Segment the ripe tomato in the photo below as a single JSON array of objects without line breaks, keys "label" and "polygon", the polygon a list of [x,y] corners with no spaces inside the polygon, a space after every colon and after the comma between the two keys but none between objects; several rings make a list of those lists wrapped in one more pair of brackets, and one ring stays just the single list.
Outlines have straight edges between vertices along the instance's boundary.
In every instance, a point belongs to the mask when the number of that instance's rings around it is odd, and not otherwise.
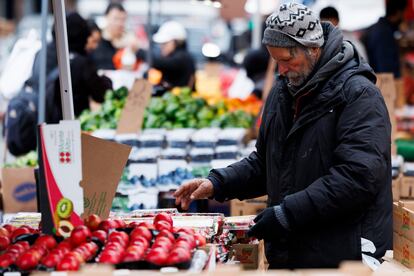
[{"label": "ripe tomato", "polygon": [[15,259],[15,257],[11,254],[10,254],[7,253],[0,256],[0,268],[6,268],[10,266],[10,265],[14,263]]},{"label": "ripe tomato", "polygon": [[105,220],[104,220],[99,224],[98,229],[101,230],[105,230],[103,231],[107,232],[111,229],[117,228],[118,227],[118,223],[116,221],[109,219]]},{"label": "ripe tomato", "polygon": [[154,226],[154,225],[147,221],[143,221],[145,222],[141,222],[137,225],[139,226],[143,226],[151,230],[155,229]]},{"label": "ripe tomato", "polygon": [[6,249],[10,244],[10,238],[9,240],[8,236],[0,236],[0,251],[2,251]]},{"label": "ripe tomato", "polygon": [[11,240],[13,241],[18,237],[25,234],[29,234],[30,232],[31,231],[27,228],[23,227],[19,228],[16,228],[18,229],[14,230],[11,236]]},{"label": "ripe tomato", "polygon": [[196,243],[198,247],[202,247],[206,245],[206,238],[200,234],[199,233],[195,233],[197,234],[194,234],[194,237],[196,241]]},{"label": "ripe tomato", "polygon": [[176,241],[175,240],[175,238],[173,234],[169,231],[165,229],[163,230],[161,230],[157,236],[157,238],[160,237],[166,237],[172,242]]},{"label": "ripe tomato", "polygon": [[37,266],[39,259],[33,252],[26,252],[17,259],[16,264],[20,270],[21,270],[25,271],[33,269]]},{"label": "ripe tomato", "polygon": [[71,234],[70,239],[70,241],[73,247],[75,247],[85,242],[90,240],[92,234],[91,234],[90,230],[86,226],[82,225],[80,226],[75,227]]},{"label": "ripe tomato", "polygon": [[92,237],[97,239],[104,244],[106,241],[107,237],[107,233],[103,230],[97,230],[92,233]]},{"label": "ripe tomato", "polygon": [[172,247],[173,245],[171,241],[166,237],[160,237],[156,239],[152,247],[152,248],[161,247],[167,250],[168,252]]},{"label": "ripe tomato", "polygon": [[144,249],[145,251],[149,246],[150,245],[148,240],[141,236],[140,236],[138,237],[137,237],[133,239],[131,239],[130,245],[141,245]]},{"label": "ripe tomato", "polygon": [[191,260],[191,256],[190,251],[187,250],[181,247],[177,247],[179,248],[174,248],[170,253],[167,260],[167,263],[171,265],[174,264],[190,261]]},{"label": "ripe tomato", "polygon": [[167,259],[168,255],[166,251],[163,249],[159,247],[157,248],[151,249],[149,253],[147,254],[146,259],[147,261],[160,266],[166,264]]},{"label": "ripe tomato", "polygon": [[196,242],[194,236],[193,236],[186,234],[180,234],[180,235],[177,239],[176,241],[179,242],[177,241],[183,240],[188,242],[191,247],[191,249],[195,248],[196,246]]},{"label": "ripe tomato", "polygon": [[44,245],[48,250],[52,249],[56,247],[57,243],[54,237],[50,235],[42,235],[37,238],[35,244]]},{"label": "ripe tomato", "polygon": [[60,271],[75,271],[79,270],[80,264],[80,263],[76,257],[72,256],[67,256],[69,257],[64,257],[61,262],[57,265],[57,270]]},{"label": "ripe tomato", "polygon": [[84,220],[85,225],[92,231],[94,231],[98,229],[99,225],[100,224],[102,220],[99,216],[95,214],[91,214],[86,218]]},{"label": "ripe tomato", "polygon": [[127,233],[120,231],[114,231],[109,235],[108,240],[111,241],[116,237],[118,237],[123,241],[125,245],[128,244],[129,240],[129,237]]},{"label": "ripe tomato", "polygon": [[153,224],[156,225],[157,222],[160,221],[164,221],[168,222],[172,227],[173,225],[173,221],[171,215],[163,212],[162,213],[158,213],[154,218]]},{"label": "ripe tomato", "polygon": [[61,261],[62,257],[61,257],[57,254],[49,254],[41,260],[41,264],[47,267],[48,268],[52,268],[56,267],[57,264]]},{"label": "ripe tomato", "polygon": [[6,228],[2,227],[0,227],[0,236],[3,236],[10,237],[10,233]]},{"label": "ripe tomato", "polygon": [[169,231],[170,233],[172,230],[172,226],[169,222],[161,220],[159,221],[157,221],[154,225],[156,230],[160,231],[165,230]]},{"label": "ripe tomato", "polygon": [[143,226],[139,226],[132,231],[130,235],[131,237],[131,239],[133,239],[140,236],[143,237],[149,241],[152,239],[152,235],[151,231],[147,228]]}]

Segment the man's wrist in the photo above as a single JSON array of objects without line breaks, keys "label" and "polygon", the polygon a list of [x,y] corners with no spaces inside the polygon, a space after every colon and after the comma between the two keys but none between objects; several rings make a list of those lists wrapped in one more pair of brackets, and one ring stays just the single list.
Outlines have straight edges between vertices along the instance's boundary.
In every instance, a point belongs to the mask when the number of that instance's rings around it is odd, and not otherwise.
[{"label": "man's wrist", "polygon": [[274,206],[273,208],[276,218],[280,224],[283,228],[289,231],[290,229],[290,225],[288,219],[282,206],[280,205],[276,205],[278,206]]}]

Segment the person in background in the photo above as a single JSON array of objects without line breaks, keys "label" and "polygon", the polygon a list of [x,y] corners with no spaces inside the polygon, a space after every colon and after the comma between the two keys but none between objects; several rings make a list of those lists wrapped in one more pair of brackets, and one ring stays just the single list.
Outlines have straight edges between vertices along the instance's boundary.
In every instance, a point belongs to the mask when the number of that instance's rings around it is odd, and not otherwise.
[{"label": "person in background", "polygon": [[126,32],[127,12],[121,4],[117,3],[110,3],[105,11],[106,25],[102,32],[102,38],[96,50],[92,52],[92,57],[98,69],[108,69],[112,70],[115,69],[113,58],[117,51],[126,48],[130,48],[134,53],[138,48],[138,42],[136,38],[133,34]]},{"label": "person in background", "polygon": [[363,38],[363,41],[365,45],[368,56],[369,63],[376,73],[393,73],[395,78],[400,78],[401,76],[400,59],[399,46],[396,39],[396,35],[399,30],[399,25],[402,24],[404,11],[407,5],[407,0],[388,0],[386,4],[386,12],[385,17],[381,17],[376,23],[367,29]]},{"label": "person in background", "polygon": [[[106,76],[98,76],[96,67],[91,59],[88,57],[86,49],[87,41],[91,34],[87,21],[81,17],[78,13],[69,13],[66,17],[68,42],[70,58],[70,63],[74,109],[75,116],[79,116],[82,111],[89,108],[89,99],[91,98],[98,103],[103,102],[106,90],[112,89],[112,82]],[[47,85],[55,90],[53,95],[54,100],[47,103],[48,112],[47,119],[48,123],[56,123],[62,118],[60,98],[60,88],[58,78],[51,78],[51,74],[57,74],[57,55],[55,38],[55,34],[53,31],[53,41],[48,45],[47,64],[47,71],[48,79],[54,79],[55,83],[51,84],[49,80]],[[38,53],[35,59],[32,77],[25,83],[36,91],[38,91],[39,84],[38,83],[40,71],[40,54]]]},{"label": "person in background", "polygon": [[[268,68],[270,57],[269,53],[263,43],[259,49],[253,49],[249,50],[245,57],[243,61],[243,67],[246,71],[247,77],[251,79],[255,83],[254,89],[252,93],[260,99],[262,98],[263,90],[265,81],[266,73]],[[262,29],[263,31],[266,27],[264,21]]]},{"label": "person in background", "polygon": [[175,21],[168,21],[161,25],[158,31],[153,35],[153,40],[160,45],[161,53],[160,55],[153,55],[152,60],[152,67],[162,72],[161,84],[166,88],[187,86],[193,88],[195,79],[195,61],[187,49],[187,45],[186,41],[187,35],[186,31],[182,24]]},{"label": "person in background", "polygon": [[[375,84],[376,78],[372,69],[359,55],[351,43],[344,41],[341,31],[328,22],[320,22],[319,17],[306,6],[296,3],[282,4],[268,19],[262,42],[278,66],[278,77],[266,101],[255,150],[248,157],[225,168],[213,169],[206,179],[195,179],[181,185],[174,194],[176,201],[185,210],[194,199],[213,198],[221,202],[236,198],[240,200],[268,195],[268,206],[255,219],[247,235],[264,240],[267,259],[271,269],[282,268],[335,268],[344,260],[367,260],[379,266],[379,260],[392,245],[391,138],[391,125],[384,99]],[[368,250],[363,244],[371,244]]]},{"label": "person in background", "polygon": [[94,20],[89,20],[87,21],[90,32],[90,34],[87,40],[86,49],[87,54],[91,53],[96,50],[101,40],[101,31],[99,27],[97,25]]},{"label": "person in background", "polygon": [[[321,21],[326,21],[331,22],[334,26],[339,27],[340,21],[339,14],[337,10],[333,7],[332,6],[328,6],[328,7],[323,8],[320,12],[319,16]],[[367,60],[367,56],[366,51],[364,46],[358,38],[353,32],[342,31],[344,38],[344,40],[347,40],[351,42],[355,47],[358,52],[359,52],[360,56]]]}]

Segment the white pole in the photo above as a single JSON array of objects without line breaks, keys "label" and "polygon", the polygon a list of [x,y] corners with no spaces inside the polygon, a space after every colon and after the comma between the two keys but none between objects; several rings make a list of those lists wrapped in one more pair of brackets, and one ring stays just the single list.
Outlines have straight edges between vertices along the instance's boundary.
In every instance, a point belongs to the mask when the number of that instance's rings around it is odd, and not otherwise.
[{"label": "white pole", "polygon": [[74,120],[74,112],[72,92],[71,76],[69,55],[67,35],[66,22],[66,16],[65,11],[64,0],[53,0],[53,9],[54,13],[55,25],[56,42],[58,63],[59,71],[60,87],[60,91],[62,103],[62,111],[64,120]]},{"label": "white pole", "polygon": [[40,66],[39,85],[38,114],[38,124],[45,122],[45,112],[46,90],[46,67],[47,45],[46,34],[47,30],[48,12],[48,0],[42,0],[41,7],[42,20],[41,27],[41,42],[42,47],[40,51]]},{"label": "white pole", "polygon": [[254,49],[259,49],[261,46],[262,26],[261,6],[261,0],[256,0],[256,10],[254,14],[253,15],[253,22],[252,39],[252,43],[251,47]]}]

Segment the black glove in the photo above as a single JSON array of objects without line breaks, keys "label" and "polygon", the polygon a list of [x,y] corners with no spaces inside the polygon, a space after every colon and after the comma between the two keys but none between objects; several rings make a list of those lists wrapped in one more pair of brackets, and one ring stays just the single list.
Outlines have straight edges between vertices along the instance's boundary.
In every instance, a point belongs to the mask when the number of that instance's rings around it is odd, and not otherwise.
[{"label": "black glove", "polygon": [[[280,206],[273,206],[265,209],[254,219],[255,225],[251,227],[247,234],[250,237],[255,237],[260,240],[263,239],[270,241],[271,240],[276,240],[287,236],[289,225],[286,217],[283,210]],[[284,221],[283,225],[281,224],[280,219]]]}]

